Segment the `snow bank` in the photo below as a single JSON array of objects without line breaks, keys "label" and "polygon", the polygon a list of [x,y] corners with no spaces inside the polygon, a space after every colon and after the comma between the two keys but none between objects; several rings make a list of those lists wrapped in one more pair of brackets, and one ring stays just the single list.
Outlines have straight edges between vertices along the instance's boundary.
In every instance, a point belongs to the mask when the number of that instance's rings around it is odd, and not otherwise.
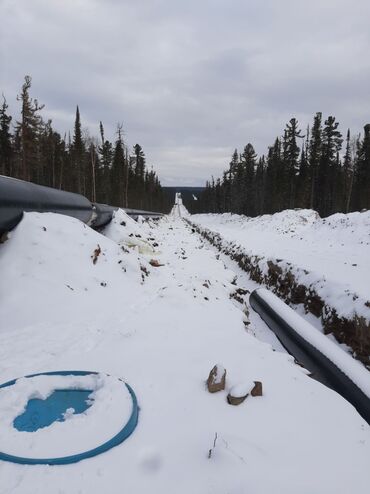
[{"label": "snow bank", "polygon": [[227,240],[240,244],[247,251],[255,255],[263,256],[273,259],[281,259],[297,266],[321,275],[335,283],[345,285],[347,289],[366,299],[370,299],[370,287],[367,280],[370,276],[370,264],[368,260],[370,256],[370,211],[351,213],[347,215],[339,213],[323,219],[314,210],[288,210],[272,215],[265,215],[254,218],[226,213],[227,214],[192,215],[192,221],[220,234]]},{"label": "snow bank", "polygon": [[321,318],[326,332],[333,332],[338,339],[352,347],[365,364],[369,364],[370,346],[370,291],[368,281],[370,274],[370,212],[333,215],[322,220],[314,210],[288,210],[280,213],[253,218],[230,214],[216,215],[195,215],[190,218],[210,240],[229,253],[237,260],[243,269],[247,270],[255,281],[267,285],[287,302],[293,304],[303,303],[306,310]]}]

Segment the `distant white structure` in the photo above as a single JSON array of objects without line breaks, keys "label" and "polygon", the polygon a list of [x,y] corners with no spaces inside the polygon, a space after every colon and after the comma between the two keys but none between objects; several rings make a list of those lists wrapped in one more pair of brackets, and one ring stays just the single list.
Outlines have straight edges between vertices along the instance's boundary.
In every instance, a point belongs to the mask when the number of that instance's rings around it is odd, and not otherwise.
[{"label": "distant white structure", "polygon": [[176,193],[175,198],[175,205],[183,205],[181,194],[182,193],[177,192],[179,193]]},{"label": "distant white structure", "polygon": [[185,217],[191,215],[183,204],[182,200],[181,193],[177,192],[175,196],[175,203],[171,211],[170,215],[180,217]]}]

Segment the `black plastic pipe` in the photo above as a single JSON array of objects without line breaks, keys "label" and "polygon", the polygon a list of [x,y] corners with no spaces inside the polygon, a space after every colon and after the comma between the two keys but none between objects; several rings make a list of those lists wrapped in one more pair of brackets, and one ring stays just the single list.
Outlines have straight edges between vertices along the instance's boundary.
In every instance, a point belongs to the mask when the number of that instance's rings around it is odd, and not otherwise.
[{"label": "black plastic pipe", "polygon": [[0,234],[10,230],[16,226],[22,218],[24,211],[47,212],[51,212],[68,215],[78,219],[85,223],[89,223],[93,217],[93,212],[92,205],[89,200],[82,195],[42,186],[8,177],[0,176]]},{"label": "black plastic pipe", "polygon": [[[300,363],[311,372],[313,377],[338,393],[354,406],[360,415],[370,424],[370,397],[345,373],[345,369],[341,369],[325,355],[325,350],[317,348],[299,334],[295,328],[285,320],[284,315],[279,311],[271,307],[268,302],[264,299],[263,294],[264,289],[259,289],[252,292],[250,296],[250,305],[261,317],[275,334],[288,352]],[[312,331],[316,331],[314,327]]]},{"label": "black plastic pipe", "polygon": [[[104,227],[111,221],[114,213],[118,208],[106,204],[92,203],[85,197],[79,194],[64,191],[27,182],[10,177],[0,176],[0,235],[5,232],[12,230],[22,219],[24,211],[29,212],[52,212],[67,215],[78,219],[97,229]],[[127,214],[136,220],[139,216],[156,219],[162,217],[164,214],[149,211],[145,211],[133,209],[124,209]]]}]

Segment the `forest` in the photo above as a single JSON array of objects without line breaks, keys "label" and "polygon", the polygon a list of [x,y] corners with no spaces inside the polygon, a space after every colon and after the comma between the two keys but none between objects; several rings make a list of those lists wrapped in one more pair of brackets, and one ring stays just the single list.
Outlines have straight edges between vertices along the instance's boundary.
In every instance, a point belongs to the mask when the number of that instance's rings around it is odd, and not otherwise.
[{"label": "forest", "polygon": [[267,213],[271,214],[285,209],[300,208],[310,208],[319,212],[320,216],[325,217],[337,212],[346,213],[370,208],[370,124],[365,125],[363,135],[351,135],[349,128],[344,138],[339,128],[339,124],[332,115],[323,120],[322,113],[318,112],[314,117],[313,124],[303,133],[296,118],[290,119],[285,128],[282,137],[277,137],[273,145],[268,148],[267,154],[258,158],[253,145],[249,142],[240,154],[236,148],[233,154],[228,168],[223,174],[222,178],[212,179],[206,183],[206,187],[197,202],[187,205],[193,212],[216,213],[230,212],[250,216],[256,216]]},{"label": "forest", "polygon": [[0,110],[0,174],[64,190],[82,194],[94,202],[104,203],[122,207],[158,211],[168,210],[168,198],[163,191],[158,177],[153,168],[147,166],[145,154],[140,144],[135,144],[131,152],[124,141],[122,125],[118,123],[115,142],[108,140],[105,135],[103,123],[99,123],[100,133],[99,138],[90,136],[87,130],[83,129],[79,109],[77,105],[73,134],[61,136],[53,127],[51,120],[45,121],[42,116],[43,105],[35,98],[31,97],[30,92],[32,80],[30,76],[26,76],[17,99],[20,105],[20,119],[14,121],[8,110],[9,106],[4,95]]}]

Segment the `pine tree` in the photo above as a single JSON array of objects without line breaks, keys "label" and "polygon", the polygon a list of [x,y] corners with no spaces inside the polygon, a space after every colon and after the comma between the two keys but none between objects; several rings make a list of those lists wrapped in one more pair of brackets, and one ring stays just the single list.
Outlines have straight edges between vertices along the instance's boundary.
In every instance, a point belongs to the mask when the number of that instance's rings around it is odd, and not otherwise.
[{"label": "pine tree", "polygon": [[299,174],[297,178],[297,189],[296,206],[300,208],[308,208],[310,200],[310,179],[308,163],[306,153],[305,146],[302,146],[301,154],[300,158],[299,167]]},{"label": "pine tree", "polygon": [[315,210],[318,206],[318,171],[321,159],[322,147],[322,112],[317,112],[314,118],[314,121],[311,133],[311,137],[308,149],[308,159],[310,182],[310,208]]},{"label": "pine tree", "polygon": [[287,125],[284,133],[283,150],[283,159],[285,170],[285,175],[287,180],[286,195],[286,207],[293,208],[295,207],[296,184],[299,171],[299,165],[298,160],[300,149],[297,143],[297,138],[304,138],[301,134],[301,130],[298,129],[298,119],[292,118]]},{"label": "pine tree", "polygon": [[5,98],[3,95],[3,103],[0,109],[0,175],[4,175],[8,176],[12,175],[12,157],[13,153],[12,144],[12,137],[10,131],[10,126],[12,118],[7,112],[8,106]]},{"label": "pine tree", "polygon": [[265,206],[265,211],[263,212],[271,213],[279,211],[283,208],[282,203],[282,192],[283,190],[281,182],[284,180],[284,176],[282,172],[281,143],[280,138],[276,138],[274,145],[269,148],[266,170],[266,183]]},{"label": "pine tree", "polygon": [[255,210],[257,215],[260,215],[264,213],[265,189],[265,158],[263,155],[259,160],[258,165],[256,170],[255,183]]},{"label": "pine tree", "polygon": [[354,165],[352,157],[351,143],[350,128],[347,132],[346,145],[346,149],[343,161],[343,212],[348,213],[349,211],[351,200],[353,186],[354,170]]},{"label": "pine tree", "polygon": [[141,209],[143,208],[144,197],[145,183],[145,155],[142,148],[138,143],[134,147],[135,166],[134,173],[135,178],[134,180],[136,191],[136,203],[138,208]]},{"label": "pine tree", "polygon": [[256,162],[257,155],[252,144],[248,143],[245,147],[241,156],[241,160],[244,171],[243,176],[243,184],[242,197],[243,195],[242,211],[245,215],[250,216],[254,216],[256,211],[255,202],[255,196],[256,192],[255,187],[255,173],[257,165]]},{"label": "pine tree", "polygon": [[122,136],[122,126],[118,124],[117,129],[117,139],[115,145],[111,174],[111,203],[115,206],[124,207],[125,203],[124,192],[125,158],[124,153],[124,146]]},{"label": "pine tree", "polygon": [[85,193],[84,181],[85,175],[85,144],[82,135],[80,115],[79,108],[77,104],[76,110],[76,114],[74,128],[74,132],[72,146],[71,151],[73,171],[73,177],[75,181],[75,191],[81,194]]},{"label": "pine tree", "polygon": [[370,209],[370,124],[366,124],[364,128],[364,137],[362,142],[359,147],[356,182],[356,200],[357,206],[359,210],[366,209]]},{"label": "pine tree", "polygon": [[107,203],[109,202],[110,194],[110,186],[111,188],[110,178],[113,156],[113,147],[110,141],[106,140],[104,136],[104,128],[102,123],[100,120],[100,129],[101,145],[98,149],[100,166],[98,167],[97,174],[99,186],[97,190],[97,202]]},{"label": "pine tree", "polygon": [[19,178],[28,181],[38,176],[39,158],[39,138],[43,122],[39,113],[45,106],[38,103],[37,99],[30,98],[29,92],[32,80],[30,76],[25,76],[25,80],[20,95],[16,98],[22,103],[21,114],[21,120],[17,121],[16,132],[19,138],[19,161],[20,167],[19,174]]},{"label": "pine tree", "polygon": [[340,166],[338,156],[343,141],[342,136],[338,128],[339,123],[335,121],[335,117],[329,116],[325,122],[325,126],[323,130],[322,153],[319,167],[318,188],[319,193],[318,210],[321,216],[326,216],[334,212],[335,207],[334,206],[335,199],[334,192],[337,181],[338,166]]}]

